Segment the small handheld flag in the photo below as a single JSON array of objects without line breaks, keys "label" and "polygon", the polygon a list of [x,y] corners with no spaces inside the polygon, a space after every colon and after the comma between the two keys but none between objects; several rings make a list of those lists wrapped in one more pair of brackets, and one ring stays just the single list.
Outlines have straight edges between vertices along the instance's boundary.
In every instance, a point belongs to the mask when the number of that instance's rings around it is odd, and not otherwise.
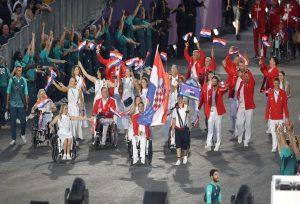
[{"label": "small handheld flag", "polygon": [[200,32],[200,36],[202,37],[209,38],[211,37],[211,31],[212,30],[208,29],[203,28]]},{"label": "small handheld flag", "polygon": [[107,65],[108,69],[109,68],[116,66],[119,66],[121,64],[121,60],[117,59],[113,59],[115,60],[111,60]]},{"label": "small handheld flag", "polygon": [[80,43],[79,44],[79,45],[77,49],[80,50],[81,50],[88,44],[86,43],[88,42],[84,41]]},{"label": "small handheld flag", "polygon": [[123,55],[117,51],[111,51],[110,54],[111,59],[112,58],[116,58],[120,60],[124,59],[123,58]]},{"label": "small handheld flag", "polygon": [[193,41],[196,45],[198,43],[198,39],[195,37],[194,36]]},{"label": "small handheld flag", "polygon": [[193,34],[194,33],[190,32],[188,33],[183,36],[183,40],[185,41],[189,41],[188,40]]},{"label": "small handheld flag", "polygon": [[54,71],[51,67],[50,69],[50,76],[47,81],[47,84],[45,88],[46,92],[47,90],[53,82],[57,76],[56,72],[54,72]]},{"label": "small handheld flag", "polygon": [[130,67],[137,63],[139,60],[139,58],[137,57],[129,59],[126,61],[125,62],[126,66]]},{"label": "small handheld flag", "polygon": [[222,46],[226,46],[227,42],[226,40],[219,38],[213,38],[213,44]]},{"label": "small handheld flag", "polygon": [[135,67],[134,70],[136,71],[141,69],[145,67],[145,63],[144,63],[143,59],[138,59],[140,60],[135,63]]},{"label": "small handheld flag", "polygon": [[160,53],[161,58],[163,61],[167,61],[167,53],[163,52]]}]

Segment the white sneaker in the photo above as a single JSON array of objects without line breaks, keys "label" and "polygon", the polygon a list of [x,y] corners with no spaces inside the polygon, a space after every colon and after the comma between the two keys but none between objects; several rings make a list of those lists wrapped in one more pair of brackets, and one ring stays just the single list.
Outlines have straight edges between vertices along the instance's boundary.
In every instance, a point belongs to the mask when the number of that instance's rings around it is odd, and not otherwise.
[{"label": "white sneaker", "polygon": [[214,149],[214,151],[219,151],[219,145],[216,145]]},{"label": "white sneaker", "polygon": [[137,159],[133,159],[133,164],[135,164],[139,161]]},{"label": "white sneaker", "polygon": [[21,138],[24,144],[26,144],[27,140],[26,139],[26,135],[21,135]]},{"label": "white sneaker", "polygon": [[248,143],[245,143],[244,141],[244,147],[247,148],[249,147]]},{"label": "white sneaker", "polygon": [[144,164],[145,164],[145,158],[141,158],[141,163]]},{"label": "white sneaker", "polygon": [[205,148],[207,151],[211,151],[211,146],[207,146],[206,144]]},{"label": "white sneaker", "polygon": [[181,165],[181,161],[182,160],[178,159],[175,165],[177,166]]},{"label": "white sneaker", "polygon": [[271,151],[272,153],[277,152],[277,149],[275,148],[274,147]]},{"label": "white sneaker", "polygon": [[238,144],[241,144],[242,142],[242,138],[238,138]]},{"label": "white sneaker", "polygon": [[8,125],[5,125],[1,126],[1,129],[10,129],[10,126]]},{"label": "white sneaker", "polygon": [[19,124],[21,123],[19,119],[16,119],[16,123]]},{"label": "white sneaker", "polygon": [[15,145],[16,144],[16,140],[12,140],[9,144],[11,146]]},{"label": "white sneaker", "polygon": [[71,158],[70,154],[67,154],[66,157],[67,160],[71,160]]},{"label": "white sneaker", "polygon": [[184,156],[183,160],[183,164],[187,164],[188,159],[187,156]]}]

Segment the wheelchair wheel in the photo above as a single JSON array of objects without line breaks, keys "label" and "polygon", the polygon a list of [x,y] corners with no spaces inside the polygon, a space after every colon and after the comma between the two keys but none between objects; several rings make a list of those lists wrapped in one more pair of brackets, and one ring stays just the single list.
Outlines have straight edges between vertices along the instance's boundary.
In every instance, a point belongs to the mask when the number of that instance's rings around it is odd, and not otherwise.
[{"label": "wheelchair wheel", "polygon": [[116,124],[112,124],[111,127],[110,136],[111,140],[111,144],[113,147],[117,147],[118,143],[118,137],[117,128]]},{"label": "wheelchair wheel", "polygon": [[147,157],[146,161],[148,165],[151,165],[152,161],[153,152],[152,145],[152,141],[150,138],[148,141],[147,139],[146,150],[146,159]]},{"label": "wheelchair wheel", "polygon": [[32,130],[32,146],[34,150],[37,148],[37,131],[36,130]]},{"label": "wheelchair wheel", "polygon": [[71,154],[72,152],[71,157],[72,161],[76,161],[75,160],[77,156],[77,151],[76,140],[73,136],[72,143],[72,147]]},{"label": "wheelchair wheel", "polygon": [[68,196],[70,192],[70,188],[66,188],[64,198],[65,202],[63,203],[68,204]]},{"label": "wheelchair wheel", "polygon": [[53,137],[52,142],[51,140],[52,150],[52,158],[54,162],[58,162],[59,158],[59,153],[58,142],[56,137]]},{"label": "wheelchair wheel", "polygon": [[84,192],[84,196],[83,194],[84,198],[83,197],[84,204],[88,204],[89,202],[89,193],[88,189],[85,189]]}]

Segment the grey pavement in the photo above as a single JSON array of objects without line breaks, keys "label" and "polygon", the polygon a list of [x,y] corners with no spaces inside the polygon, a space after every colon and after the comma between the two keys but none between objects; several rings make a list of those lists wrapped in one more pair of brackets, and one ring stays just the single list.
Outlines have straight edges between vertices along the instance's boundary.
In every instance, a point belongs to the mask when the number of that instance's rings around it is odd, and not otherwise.
[{"label": "grey pavement", "polygon": [[[253,132],[249,148],[245,149],[236,142],[229,141],[229,121],[228,114],[224,115],[222,123],[222,141],[220,152],[206,152],[204,148],[206,136],[200,129],[192,129],[191,152],[187,166],[175,167],[176,158],[175,154],[169,151],[165,145],[165,139],[161,134],[162,127],[156,127],[153,142],[154,153],[152,166],[146,167],[141,166],[130,167],[125,143],[122,141],[117,149],[100,150],[96,151],[89,147],[90,139],[89,129],[84,130],[85,140],[79,150],[79,155],[74,164],[56,164],[52,162],[50,149],[46,147],[40,147],[34,153],[30,144],[22,145],[20,137],[17,139],[18,145],[9,148],[9,131],[0,130],[0,203],[11,204],[27,203],[31,200],[47,200],[54,204],[63,203],[65,188],[70,187],[75,177],[82,177],[85,181],[90,193],[90,203],[128,204],[142,203],[144,191],[167,191],[170,204],[192,203],[204,203],[203,198],[205,186],[209,181],[209,169],[218,168],[221,173],[221,181],[223,200],[224,204],[230,203],[230,196],[237,191],[241,184],[248,184],[252,189],[257,204],[263,204],[270,203],[270,191],[271,175],[279,173],[279,157],[277,153],[271,153],[271,137],[265,134],[266,126],[264,119],[265,101],[265,95],[258,93],[263,76],[256,74],[255,102],[257,107],[254,112],[253,127]],[[288,73],[288,78],[293,88],[292,98],[289,102],[291,117],[296,124],[296,134],[300,132],[297,115],[300,100],[299,59],[284,66]],[[91,110],[92,99],[87,97],[89,110]],[[30,136],[30,129],[28,124],[27,135]],[[203,130],[204,122],[201,118],[201,127]],[[186,63],[182,60],[175,63],[182,64]],[[219,73],[224,78],[220,67]],[[226,97],[225,101],[228,108],[228,101]],[[254,64],[254,69],[258,69]]]}]

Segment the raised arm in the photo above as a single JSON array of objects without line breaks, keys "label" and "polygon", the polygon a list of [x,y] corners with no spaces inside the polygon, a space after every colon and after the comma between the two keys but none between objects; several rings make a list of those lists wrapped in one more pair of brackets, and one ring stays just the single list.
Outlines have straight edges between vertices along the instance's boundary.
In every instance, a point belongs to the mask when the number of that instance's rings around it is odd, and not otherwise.
[{"label": "raised arm", "polygon": [[68,88],[66,87],[61,83],[57,84],[54,80],[53,84],[59,91],[67,93],[65,92],[68,92]]},{"label": "raised arm", "polygon": [[132,15],[135,17],[137,14],[141,5],[142,5],[142,0],[139,0],[138,3],[138,4],[134,11]]},{"label": "raised arm", "polygon": [[80,68],[84,76],[89,80],[95,84],[97,79],[97,78],[88,74],[84,68],[81,62],[79,60],[78,65]]},{"label": "raised arm", "polygon": [[110,14],[109,14],[107,26],[110,26],[111,24],[113,12],[113,8],[114,7],[110,6]]},{"label": "raised arm", "polygon": [[188,52],[189,48],[189,44],[187,41],[185,44],[184,55],[185,58],[187,62],[188,60],[188,64],[192,59],[192,58],[189,54]]}]

